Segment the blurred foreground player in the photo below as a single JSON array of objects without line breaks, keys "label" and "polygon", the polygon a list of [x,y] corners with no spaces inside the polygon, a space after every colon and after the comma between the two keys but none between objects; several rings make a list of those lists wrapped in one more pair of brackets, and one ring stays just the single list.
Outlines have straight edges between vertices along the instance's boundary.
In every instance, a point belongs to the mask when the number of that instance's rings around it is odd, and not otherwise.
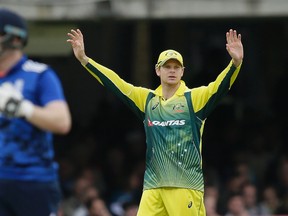
[{"label": "blurred foreground player", "polygon": [[54,161],[53,138],[53,133],[62,134],[66,134],[70,131],[71,125],[71,118],[69,108],[65,100],[62,87],[60,81],[53,70],[45,64],[37,62],[31,60],[24,54],[23,49],[27,43],[28,37],[27,25],[24,19],[14,12],[0,7],[0,216],[56,216],[58,207],[61,197],[61,192],[58,181],[58,164]]},{"label": "blurred foreground player", "polygon": [[231,29],[226,33],[226,48],[232,59],[228,65],[218,76],[215,80],[208,85],[190,89],[186,85],[182,78],[184,71],[183,59],[180,53],[174,50],[165,50],[160,54],[154,70],[160,79],[161,85],[155,90],[135,86],[124,81],[113,71],[97,63],[85,54],[83,35],[79,29],[72,30],[68,34],[69,38],[67,42],[71,43],[75,56],[88,71],[104,86],[112,91],[130,107],[144,123],[147,147],[146,156],[146,166],[143,192],[137,216],[202,216],[206,214],[203,200],[204,186],[202,166],[202,135],[206,118],[230,89],[238,74],[241,66],[244,54],[240,34]]}]

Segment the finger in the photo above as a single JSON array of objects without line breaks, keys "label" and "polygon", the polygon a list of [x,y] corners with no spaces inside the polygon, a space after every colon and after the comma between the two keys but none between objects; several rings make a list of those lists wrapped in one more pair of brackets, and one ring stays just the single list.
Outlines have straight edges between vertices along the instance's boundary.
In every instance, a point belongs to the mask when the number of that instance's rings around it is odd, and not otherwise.
[{"label": "finger", "polygon": [[78,32],[73,29],[72,28],[71,33],[73,36],[74,37],[78,37],[79,36]]},{"label": "finger", "polygon": [[71,31],[66,34],[72,39],[74,39],[78,37],[78,35],[76,31],[72,29]]},{"label": "finger", "polygon": [[238,38],[241,42],[242,37],[241,34],[238,34]]},{"label": "finger", "polygon": [[230,33],[228,32],[230,31],[226,32],[226,39],[227,43],[230,43],[231,42],[230,37]]},{"label": "finger", "polygon": [[81,29],[77,29],[77,33],[78,39],[84,40],[83,39],[83,35],[81,31],[79,30]]},{"label": "finger", "polygon": [[231,43],[235,41],[236,34],[235,33],[236,31],[232,29],[229,30],[230,41]]},{"label": "finger", "polygon": [[232,29],[228,29],[230,30],[226,33],[227,43],[231,43],[233,40],[233,30]]},{"label": "finger", "polygon": [[237,40],[237,31],[235,30],[233,30],[233,39],[234,41]]},{"label": "finger", "polygon": [[82,36],[82,31],[81,33],[80,29],[77,29],[77,33],[81,36]]},{"label": "finger", "polygon": [[78,33],[77,30],[71,29],[71,33],[73,34],[77,34]]},{"label": "finger", "polygon": [[226,32],[226,40],[228,44],[228,42],[229,32]]},{"label": "finger", "polygon": [[79,34],[73,29],[71,29],[69,33],[66,34],[71,38],[74,39],[79,37]]},{"label": "finger", "polygon": [[67,33],[67,34],[70,38],[74,38],[74,35],[70,33]]}]

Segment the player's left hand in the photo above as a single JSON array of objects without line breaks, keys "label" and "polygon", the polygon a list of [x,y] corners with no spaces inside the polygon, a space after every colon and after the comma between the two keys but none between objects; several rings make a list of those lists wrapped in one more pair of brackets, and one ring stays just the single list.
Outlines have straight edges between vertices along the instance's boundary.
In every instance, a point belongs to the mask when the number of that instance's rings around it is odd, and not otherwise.
[{"label": "player's left hand", "polygon": [[233,63],[236,67],[240,65],[241,64],[244,57],[244,53],[243,46],[241,40],[241,34],[237,34],[237,31],[232,29],[230,29],[226,34],[226,39],[227,43],[226,44],[226,48],[233,61]]},{"label": "player's left hand", "polygon": [[21,92],[17,89],[10,83],[3,83],[0,87],[0,112],[1,114],[8,118],[19,117],[27,117],[27,118],[31,116],[33,111],[33,105],[30,101],[26,100],[23,99],[23,96]]}]

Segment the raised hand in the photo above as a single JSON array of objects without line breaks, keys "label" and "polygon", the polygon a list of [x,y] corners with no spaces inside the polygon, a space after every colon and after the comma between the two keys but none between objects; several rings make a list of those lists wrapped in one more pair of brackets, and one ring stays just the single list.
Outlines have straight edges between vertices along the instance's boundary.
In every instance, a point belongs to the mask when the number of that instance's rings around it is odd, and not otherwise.
[{"label": "raised hand", "polygon": [[67,33],[69,39],[67,39],[67,43],[68,41],[71,45],[72,46],[75,57],[82,63],[80,64],[86,65],[88,62],[88,58],[85,53],[85,49],[83,36],[82,32],[78,29],[76,30],[72,29],[71,32]]},{"label": "raised hand", "polygon": [[236,67],[240,65],[242,61],[244,56],[244,52],[243,47],[241,40],[241,34],[237,34],[237,31],[232,29],[231,29],[227,32],[226,33],[226,39],[227,43],[226,44],[226,48],[233,61],[234,66],[236,66]]}]

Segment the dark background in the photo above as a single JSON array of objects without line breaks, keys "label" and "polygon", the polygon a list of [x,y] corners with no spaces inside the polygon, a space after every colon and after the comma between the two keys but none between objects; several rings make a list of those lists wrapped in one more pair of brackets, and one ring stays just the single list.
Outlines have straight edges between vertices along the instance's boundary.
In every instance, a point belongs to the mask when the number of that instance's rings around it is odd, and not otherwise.
[{"label": "dark background", "polygon": [[[160,52],[170,48],[177,50],[183,55],[185,68],[184,80],[189,88],[207,84],[215,79],[218,74],[229,64],[230,58],[225,48],[225,33],[231,28],[236,29],[242,36],[245,56],[241,71],[229,94],[222,101],[207,121],[203,136],[203,166],[207,184],[226,183],[235,173],[235,166],[242,162],[248,164],[253,174],[255,182],[260,189],[266,185],[279,183],[277,177],[278,167],[281,160],[287,156],[287,137],[286,133],[287,115],[287,102],[288,22],[287,18],[229,18],[225,19],[193,19],[137,20],[131,21],[107,19],[83,22],[73,22],[84,32],[86,52],[88,56],[118,73],[122,78],[131,83],[155,89],[160,84],[154,70],[154,66]],[[32,56],[51,65],[57,72],[63,84],[65,93],[72,113],[73,123],[72,131],[66,136],[55,136],[56,159],[60,162],[60,174],[63,181],[63,192],[69,195],[70,189],[66,182],[72,181],[83,169],[90,167],[99,170],[103,175],[106,186],[105,193],[121,188],[130,173],[135,169],[142,173],[145,156],[145,139],[143,125],[124,104],[96,81],[80,64],[73,55],[71,49],[71,55],[67,56],[40,57]]]}]

